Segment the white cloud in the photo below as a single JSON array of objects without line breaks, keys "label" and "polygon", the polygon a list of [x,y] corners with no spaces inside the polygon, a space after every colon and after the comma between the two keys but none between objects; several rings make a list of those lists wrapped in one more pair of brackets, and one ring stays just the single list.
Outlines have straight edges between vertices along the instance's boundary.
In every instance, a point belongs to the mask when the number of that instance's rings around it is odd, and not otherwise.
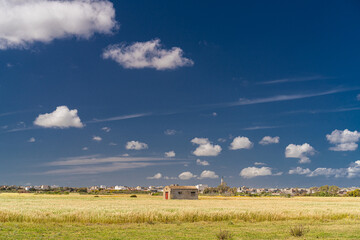
[{"label": "white cloud", "polygon": [[36,141],[37,140],[33,137],[32,137],[27,141],[31,143],[32,143]]},{"label": "white cloud", "polygon": [[55,111],[51,113],[41,114],[35,119],[34,124],[41,127],[48,128],[62,128],[60,129],[72,127],[80,128],[85,127],[78,116],[78,111],[75,109],[71,110],[66,106],[58,106]]},{"label": "white cloud", "polygon": [[360,101],[360,94],[357,94],[357,100]]},{"label": "white cloud", "polygon": [[218,115],[215,111],[214,113],[213,111],[212,116],[216,117]]},{"label": "white cloud", "polygon": [[310,172],[307,176],[311,177],[318,176],[324,176],[329,177],[333,176],[337,178],[346,176],[347,172],[346,169],[340,168],[341,169],[325,168],[316,168],[314,171]]},{"label": "white cloud", "polygon": [[168,151],[170,152],[165,152],[165,156],[168,157],[175,157],[176,155],[177,154],[173,151]]},{"label": "white cloud", "polygon": [[255,162],[254,165],[267,165],[265,163],[261,162]]},{"label": "white cloud", "polygon": [[182,180],[188,180],[197,176],[191,173],[192,172],[186,171],[188,172],[184,172],[180,174],[179,174],[178,178]]},{"label": "white cloud", "polygon": [[137,141],[129,141],[128,143],[127,141],[126,148],[126,149],[131,150],[137,150],[148,149],[148,145],[145,143],[144,143]]},{"label": "white cloud", "polygon": [[147,177],[147,179],[159,179],[163,176],[162,175],[161,173],[159,173],[155,174],[155,175],[151,177]]},{"label": "white cloud", "polygon": [[266,137],[263,137],[261,141],[260,140],[259,144],[264,145],[275,144],[279,143],[280,138],[278,136],[274,137],[268,136],[264,136]]},{"label": "white cloud", "polygon": [[71,37],[83,38],[87,39],[96,33],[103,33],[107,34],[111,33],[116,26],[115,15],[115,9],[110,1],[91,0],[74,0],[76,1],[60,0],[2,0],[0,3],[0,49],[17,48],[25,48],[35,42],[39,42],[48,43],[55,39]]},{"label": "white cloud", "polygon": [[244,137],[239,136],[235,138],[234,138],[229,148],[231,150],[245,149],[249,149],[253,147],[253,143],[248,139],[250,138]]},{"label": "white cloud", "polygon": [[349,178],[356,177],[360,176],[360,160],[359,160],[355,161],[356,162],[350,164],[350,165],[347,169],[348,176]]},{"label": "white cloud", "polygon": [[243,169],[242,169],[239,175],[244,178],[253,178],[259,176],[268,176],[272,175],[272,169],[269,167],[259,167],[261,168],[255,167],[248,167]]},{"label": "white cloud", "polygon": [[215,156],[219,155],[222,150],[222,149],[219,145],[215,145],[209,142],[208,138],[195,138],[190,141],[194,144],[198,144],[199,146],[193,152],[194,155],[199,156]]},{"label": "white cloud", "polygon": [[216,141],[220,142],[224,142],[228,141],[224,138],[218,138],[218,140]]},{"label": "white cloud", "polygon": [[196,162],[197,165],[206,166],[210,165],[208,161],[204,160],[203,161],[199,159],[197,159]]},{"label": "white cloud", "polygon": [[112,129],[108,127],[105,127],[101,128],[101,129],[106,132],[110,132],[111,130]]},{"label": "white cloud", "polygon": [[135,168],[139,168],[151,166],[170,165],[179,164],[183,164],[184,162],[171,161],[165,158],[141,157],[122,157],[120,156],[102,157],[99,155],[91,155],[89,156],[81,156],[73,157],[62,159],[55,161],[46,163],[44,166],[51,167],[56,167],[57,169],[47,171],[45,174],[94,174],[117,171],[125,169]]},{"label": "white cloud", "polygon": [[289,174],[294,174],[305,175],[308,177],[314,177],[318,176],[333,177],[337,178],[342,177],[352,178],[356,177],[360,177],[360,160],[351,163],[348,168],[323,168],[325,167],[317,168],[312,171],[308,168],[304,169],[300,167],[298,167],[289,171]]},{"label": "white cloud", "polygon": [[191,66],[194,64],[193,61],[187,58],[183,57],[183,50],[177,47],[174,47],[168,50],[162,48],[161,44],[159,39],[155,39],[150,41],[144,42],[136,42],[130,45],[123,44],[111,45],[106,48],[103,53],[103,59],[112,59],[125,68],[133,69],[148,68],[153,68],[157,70],[175,69],[176,68],[186,66]]},{"label": "white cloud", "polygon": [[110,142],[109,145],[112,146],[116,146],[117,144],[118,143]]},{"label": "white cloud", "polygon": [[179,178],[175,177],[164,176],[164,179],[167,180],[171,179],[172,180],[178,179]]},{"label": "white cloud", "polygon": [[172,129],[168,129],[164,131],[164,134],[167,135],[174,135],[178,132],[176,130]]},{"label": "white cloud", "polygon": [[206,144],[211,142],[207,139],[209,138],[197,138],[197,137],[191,140],[191,142],[195,144],[201,145]]},{"label": "white cloud", "polygon": [[307,168],[305,169],[301,167],[297,167],[294,169],[289,170],[289,172],[287,173],[291,174],[306,175],[312,172],[311,171],[309,168]]},{"label": "white cloud", "polygon": [[285,154],[286,158],[300,158],[299,163],[309,163],[312,161],[308,158],[309,154],[310,156],[315,154],[315,150],[312,146],[307,143],[305,143],[301,145],[290,144],[286,147]]},{"label": "white cloud", "polygon": [[206,170],[204,170],[201,174],[199,178],[200,179],[208,178],[213,179],[219,178],[218,174],[217,176],[216,173],[214,171]]},{"label": "white cloud", "polygon": [[100,142],[98,141],[102,141],[102,138],[99,136],[93,136],[92,140]]},{"label": "white cloud", "polygon": [[346,129],[342,131],[335,129],[331,134],[327,134],[326,137],[327,139],[330,143],[336,145],[333,147],[328,148],[333,151],[355,151],[358,147],[357,141],[358,142],[360,138],[360,132],[354,131],[353,132]]},{"label": "white cloud", "polygon": [[83,147],[82,150],[86,151],[87,149],[88,151],[88,147]]}]

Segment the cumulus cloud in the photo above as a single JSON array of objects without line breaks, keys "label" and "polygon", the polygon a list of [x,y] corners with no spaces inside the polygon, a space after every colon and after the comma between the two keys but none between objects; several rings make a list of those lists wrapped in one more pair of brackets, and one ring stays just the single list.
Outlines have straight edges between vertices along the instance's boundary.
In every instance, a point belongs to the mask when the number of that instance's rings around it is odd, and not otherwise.
[{"label": "cumulus cloud", "polygon": [[105,127],[101,128],[101,129],[106,132],[110,132],[111,130],[112,129],[108,127]]},{"label": "cumulus cloud", "polygon": [[209,178],[211,179],[215,179],[220,177],[213,171],[208,170],[204,170],[200,175],[199,179]]},{"label": "cumulus cloud", "polygon": [[137,141],[129,141],[128,143],[127,141],[126,148],[126,149],[131,150],[137,150],[148,149],[148,145],[145,143],[144,143]]},{"label": "cumulus cloud", "polygon": [[193,153],[194,155],[199,156],[215,156],[219,155],[222,150],[222,149],[219,145],[215,145],[211,143],[208,139],[209,138],[195,138],[190,141],[194,144],[200,145],[193,151]]},{"label": "cumulus cloud", "polygon": [[210,165],[208,161],[204,160],[203,161],[199,159],[197,159],[196,162],[197,165],[206,166]]},{"label": "cumulus cloud", "polygon": [[72,127],[80,128],[84,127],[84,126],[80,119],[78,115],[78,110],[76,109],[71,110],[66,106],[58,106],[55,111],[51,113],[41,114],[35,119],[34,124],[41,127],[48,128],[62,128],[60,129]]},{"label": "cumulus cloud", "polygon": [[27,141],[31,143],[32,143],[36,141],[37,140],[33,137],[32,137]]},{"label": "cumulus cloud", "polygon": [[162,174],[160,173],[159,173],[155,174],[155,175],[151,177],[147,177],[147,179],[158,179],[162,178]]},{"label": "cumulus cloud", "polygon": [[308,156],[310,155],[310,156],[315,154],[315,150],[312,146],[307,143],[305,143],[301,145],[290,144],[286,147],[285,154],[286,158],[300,158],[299,163],[310,163],[311,161]]},{"label": "cumulus cloud", "polygon": [[170,180],[168,179],[173,180],[177,179],[179,178],[175,177],[164,176],[165,181],[166,180]]},{"label": "cumulus cloud", "polygon": [[356,143],[359,141],[360,137],[360,132],[354,131],[350,131],[347,129],[343,130],[343,131],[335,129],[331,134],[327,134],[326,137],[327,139],[330,143],[336,145],[333,147],[328,148],[333,151],[354,151],[358,148],[358,144]]},{"label": "cumulus cloud", "polygon": [[272,175],[272,169],[269,167],[249,167],[242,169],[239,175],[244,178],[252,178],[260,176],[268,176]]},{"label": "cumulus cloud", "polygon": [[278,136],[274,137],[268,136],[264,136],[266,137],[263,137],[261,141],[260,140],[259,144],[264,145],[275,144],[279,143],[280,138]]},{"label": "cumulus cloud", "polygon": [[297,167],[294,169],[289,170],[289,172],[287,173],[291,174],[306,175],[312,172],[311,171],[309,168],[307,168],[305,169],[301,167]]},{"label": "cumulus cloud", "polygon": [[187,58],[183,57],[183,50],[177,47],[174,47],[168,50],[162,48],[162,46],[160,43],[160,39],[155,39],[150,41],[144,42],[136,42],[130,45],[123,44],[111,45],[106,48],[103,53],[103,59],[111,59],[115,61],[120,65],[125,68],[133,69],[148,68],[153,68],[157,70],[175,69],[176,68],[186,66],[191,66],[194,64],[193,61]]},{"label": "cumulus cloud", "polygon": [[261,162],[255,162],[254,165],[267,165],[265,163]]},{"label": "cumulus cloud", "polygon": [[172,129],[168,129],[164,131],[164,134],[167,135],[174,135],[178,132],[176,130]]},{"label": "cumulus cloud", "polygon": [[324,176],[327,177],[334,177],[336,178],[345,177],[349,178],[360,177],[360,160],[356,160],[358,161],[353,162],[346,168],[323,168],[325,167],[317,168],[312,171],[308,168],[304,169],[300,167],[298,167],[289,171],[289,174],[294,174],[305,175],[308,177]]},{"label": "cumulus cloud", "polygon": [[174,151],[168,151],[170,152],[165,152],[165,156],[168,157],[175,157],[176,155]]},{"label": "cumulus cloud", "polygon": [[245,149],[249,149],[253,147],[253,143],[248,139],[250,138],[244,137],[239,136],[235,138],[234,138],[229,148],[231,150]]},{"label": "cumulus cloud", "polygon": [[350,165],[347,169],[348,176],[349,178],[356,177],[360,176],[360,160],[358,160],[354,162],[350,164]]},{"label": "cumulus cloud", "polygon": [[332,177],[332,176],[337,178],[339,177],[343,177],[347,176],[347,169],[343,168],[336,169],[332,168],[316,168],[316,169],[312,171],[308,168],[305,169],[300,167],[297,167],[297,168],[289,170],[289,174],[305,175],[308,177],[314,177],[319,176]]},{"label": "cumulus cloud", "polygon": [[333,176],[337,178],[339,177],[343,177],[347,175],[347,173],[346,169],[340,168],[341,169],[325,168],[316,168],[316,169],[308,174],[309,177],[322,176],[330,177]]},{"label": "cumulus cloud", "polygon": [[7,0],[2,0],[0,3],[0,49],[19,48],[26,48],[31,44],[37,42],[48,43],[55,39],[59,39],[74,36],[78,38],[83,38],[87,39],[96,33],[107,34],[112,33],[113,29],[117,26],[115,19],[115,10],[112,3],[106,0],[76,0],[72,1],[66,0]]},{"label": "cumulus cloud", "polygon": [[178,178],[182,180],[188,180],[197,176],[191,173],[192,172],[186,171],[188,172],[184,172],[180,174],[179,174]]},{"label": "cumulus cloud", "polygon": [[100,142],[98,141],[102,141],[102,138],[99,136],[93,136],[92,140]]}]

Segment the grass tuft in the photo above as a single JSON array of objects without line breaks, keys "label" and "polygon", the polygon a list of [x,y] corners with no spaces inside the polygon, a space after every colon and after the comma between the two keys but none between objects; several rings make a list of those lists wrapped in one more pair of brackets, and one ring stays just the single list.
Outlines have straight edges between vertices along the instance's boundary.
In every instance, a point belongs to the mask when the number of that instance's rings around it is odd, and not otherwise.
[{"label": "grass tuft", "polygon": [[294,226],[290,228],[290,232],[291,236],[298,237],[300,237],[304,235],[308,230],[301,225],[296,225],[298,226]]},{"label": "grass tuft", "polygon": [[216,234],[217,239],[220,240],[229,240],[233,239],[233,234],[228,231],[224,230],[226,231],[222,231],[220,228],[220,232]]}]

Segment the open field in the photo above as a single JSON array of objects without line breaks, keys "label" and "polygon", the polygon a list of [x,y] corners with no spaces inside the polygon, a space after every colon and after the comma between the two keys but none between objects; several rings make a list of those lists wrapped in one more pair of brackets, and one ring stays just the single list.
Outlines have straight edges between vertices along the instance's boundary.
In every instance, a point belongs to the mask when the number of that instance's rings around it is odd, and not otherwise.
[{"label": "open field", "polygon": [[290,227],[302,224],[309,230],[305,235],[306,239],[360,239],[360,198],[354,198],[334,197],[330,198],[320,197],[299,197],[291,198],[269,197],[254,198],[248,197],[200,197],[200,200],[176,200],[166,201],[157,196],[140,195],[136,198],[131,198],[127,195],[94,196],[90,195],[45,195],[23,194],[0,194],[0,239],[137,239],[216,239],[215,235],[221,229],[231,231],[234,235],[234,239],[291,239],[289,232]]}]

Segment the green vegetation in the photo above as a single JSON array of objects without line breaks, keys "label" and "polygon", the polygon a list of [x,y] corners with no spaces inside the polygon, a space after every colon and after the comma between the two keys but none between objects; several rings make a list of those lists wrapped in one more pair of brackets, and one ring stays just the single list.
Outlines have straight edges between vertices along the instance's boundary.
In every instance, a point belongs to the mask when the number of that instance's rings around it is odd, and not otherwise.
[{"label": "green vegetation", "polygon": [[360,190],[358,189],[356,189],[347,193],[347,196],[354,197],[360,197]]}]

